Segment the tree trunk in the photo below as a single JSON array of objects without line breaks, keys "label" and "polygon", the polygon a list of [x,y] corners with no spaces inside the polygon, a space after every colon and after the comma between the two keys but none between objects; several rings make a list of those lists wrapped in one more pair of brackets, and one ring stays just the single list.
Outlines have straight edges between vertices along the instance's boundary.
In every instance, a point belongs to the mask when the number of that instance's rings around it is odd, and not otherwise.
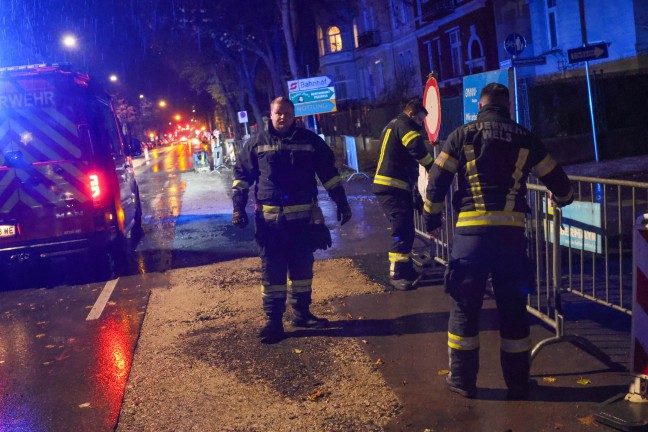
[{"label": "tree trunk", "polygon": [[291,7],[290,0],[277,0],[281,2],[279,5],[281,12],[282,25],[284,37],[286,41],[286,47],[292,79],[299,79],[299,70],[295,55],[295,46],[293,34],[293,29],[291,17]]}]

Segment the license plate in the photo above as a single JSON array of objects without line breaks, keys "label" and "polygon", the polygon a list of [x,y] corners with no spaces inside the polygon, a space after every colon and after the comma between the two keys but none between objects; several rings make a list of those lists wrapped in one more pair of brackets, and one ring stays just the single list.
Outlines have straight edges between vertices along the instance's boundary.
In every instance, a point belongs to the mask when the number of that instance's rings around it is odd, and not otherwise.
[{"label": "license plate", "polygon": [[0,238],[11,237],[15,236],[16,234],[16,227],[13,225],[0,225]]}]

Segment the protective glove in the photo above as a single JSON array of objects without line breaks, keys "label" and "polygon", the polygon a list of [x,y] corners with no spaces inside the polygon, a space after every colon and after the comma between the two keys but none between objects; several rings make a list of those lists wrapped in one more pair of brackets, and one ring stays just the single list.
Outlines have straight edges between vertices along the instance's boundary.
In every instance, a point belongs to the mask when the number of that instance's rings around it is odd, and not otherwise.
[{"label": "protective glove", "polygon": [[341,225],[343,225],[349,221],[351,219],[352,215],[351,209],[348,203],[345,203],[341,205],[337,205],[337,220],[340,221]]},{"label": "protective glove", "polygon": [[239,228],[244,228],[248,225],[249,221],[248,217],[245,211],[246,210],[234,210],[232,214],[232,224],[235,226]]},{"label": "protective glove", "polygon": [[312,252],[318,249],[326,250],[332,246],[332,240],[330,232],[328,228],[325,224],[321,223],[322,224],[311,224],[310,228]]},{"label": "protective glove", "polygon": [[432,214],[425,212],[423,212],[426,232],[430,233],[431,232],[442,226],[442,213],[436,214]]}]

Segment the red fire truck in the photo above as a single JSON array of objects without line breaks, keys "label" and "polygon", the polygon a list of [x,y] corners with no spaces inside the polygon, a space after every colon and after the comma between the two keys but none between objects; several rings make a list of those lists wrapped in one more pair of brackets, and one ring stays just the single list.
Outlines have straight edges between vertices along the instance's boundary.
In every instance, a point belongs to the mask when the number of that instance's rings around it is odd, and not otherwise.
[{"label": "red fire truck", "polygon": [[86,75],[74,72],[61,66],[31,65],[0,69],[0,265],[11,270],[11,264],[75,254],[91,257],[92,263],[103,277],[112,278],[126,252],[126,238],[141,229],[142,214],[138,188],[130,158],[125,152],[119,125],[107,94]]}]

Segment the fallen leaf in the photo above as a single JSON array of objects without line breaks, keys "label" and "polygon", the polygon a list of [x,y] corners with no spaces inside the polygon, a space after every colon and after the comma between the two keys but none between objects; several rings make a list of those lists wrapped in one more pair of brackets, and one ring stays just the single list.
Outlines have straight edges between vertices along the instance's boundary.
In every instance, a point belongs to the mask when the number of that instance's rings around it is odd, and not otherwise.
[{"label": "fallen leaf", "polygon": [[346,318],[351,319],[353,319],[353,316],[349,313],[347,313],[346,316]]},{"label": "fallen leaf", "polygon": [[543,380],[544,382],[555,383],[557,380],[557,378],[555,377],[544,377]]},{"label": "fallen leaf", "polygon": [[447,375],[449,374],[449,370],[443,369],[442,370],[438,370],[437,373],[437,374],[441,376],[443,375]]},{"label": "fallen leaf", "polygon": [[368,341],[367,340],[363,340],[361,341],[365,344],[368,344]]},{"label": "fallen leaf", "polygon": [[109,301],[108,300],[107,305],[114,306],[116,305],[116,302],[114,301]]},{"label": "fallen leaf", "polygon": [[45,346],[46,349],[50,349],[55,348],[55,345],[49,344]]},{"label": "fallen leaf", "polygon": [[89,305],[84,308],[86,309],[91,309],[94,307],[91,305]]},{"label": "fallen leaf", "polygon": [[47,366],[48,365],[49,365],[53,362],[49,361],[45,361],[47,362],[43,362],[42,364]]},{"label": "fallen leaf", "polygon": [[35,335],[36,338],[43,338],[45,335],[46,334],[43,333]]},{"label": "fallen leaf", "polygon": [[294,350],[293,348],[293,352],[296,354],[301,354],[303,351],[300,349],[295,348]]},{"label": "fallen leaf", "polygon": [[362,320],[366,317],[362,316],[358,316],[357,320],[358,318],[358,320]]},{"label": "fallen leaf", "polygon": [[37,325],[43,325],[47,323],[46,321],[41,321],[37,322]]},{"label": "fallen leaf", "polygon": [[322,397],[323,395],[323,393],[319,390],[317,390],[307,396],[308,400],[313,401],[314,401]]},{"label": "fallen leaf", "polygon": [[384,361],[380,358],[378,358],[375,362],[376,365],[379,365],[384,364]]},{"label": "fallen leaf", "polygon": [[589,416],[578,418],[579,423],[580,423],[587,426],[594,426],[596,423],[595,419],[593,415],[589,415]]},{"label": "fallen leaf", "polygon": [[84,403],[77,406],[80,408],[90,408],[91,406],[89,402]]},{"label": "fallen leaf", "polygon": [[584,378],[581,377],[577,382],[578,384],[583,385],[588,385],[592,383],[592,381],[588,379]]}]

